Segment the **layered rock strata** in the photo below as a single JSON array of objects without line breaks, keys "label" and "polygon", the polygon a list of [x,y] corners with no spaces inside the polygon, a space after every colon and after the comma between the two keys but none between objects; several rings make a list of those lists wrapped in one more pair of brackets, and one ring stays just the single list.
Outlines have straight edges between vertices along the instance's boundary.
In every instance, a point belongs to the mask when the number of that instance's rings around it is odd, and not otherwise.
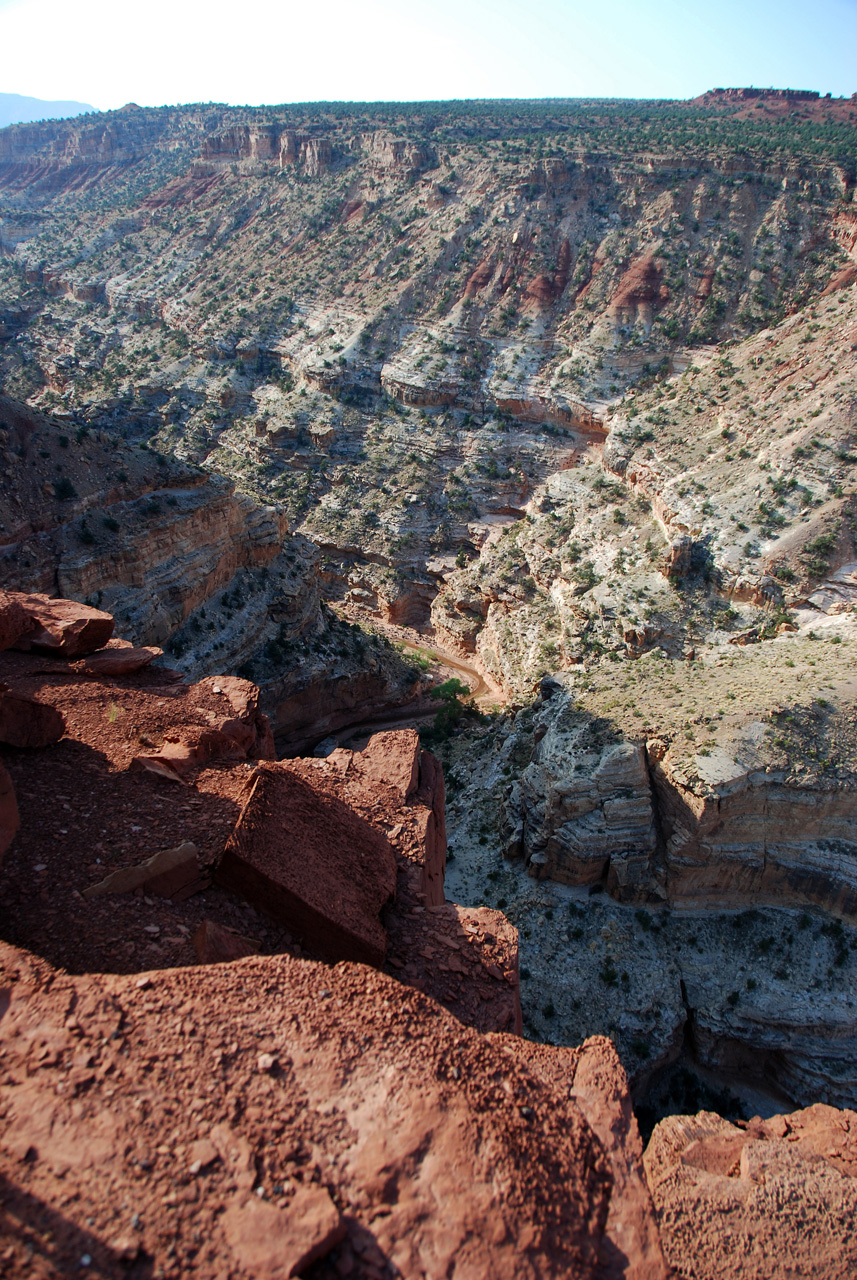
[{"label": "layered rock strata", "polygon": [[[6,587],[47,593],[44,609],[62,613],[64,596],[75,617],[82,598],[115,615],[138,646],[168,646],[171,661],[196,678],[212,668],[258,671],[264,704],[286,749],[301,751],[343,724],[362,721],[386,705],[412,701],[417,676],[390,649],[366,653],[320,604],[317,550],[304,539],[290,537],[283,512],[256,504],[227,481],[149,451],[132,448],[113,433],[86,433],[82,451],[72,450],[61,424],[5,399],[0,399],[0,424],[12,463],[0,482],[0,563]],[[102,669],[119,659],[99,658]]]},{"label": "layered rock strata", "polygon": [[[692,663],[673,663],[656,651],[630,667],[619,691],[607,670],[567,681],[546,681],[534,717],[505,742],[506,758],[522,761],[520,780],[507,785],[504,806],[508,856],[524,856],[534,875],[550,875],[569,884],[601,883],[620,901],[665,901],[675,906],[720,910],[762,905],[819,908],[844,920],[855,921],[853,820],[857,798],[857,739],[854,729],[851,665],[856,633],[847,615],[837,615],[820,640],[810,627],[750,646],[714,648]],[[697,747],[690,729],[698,723],[713,736]]]}]

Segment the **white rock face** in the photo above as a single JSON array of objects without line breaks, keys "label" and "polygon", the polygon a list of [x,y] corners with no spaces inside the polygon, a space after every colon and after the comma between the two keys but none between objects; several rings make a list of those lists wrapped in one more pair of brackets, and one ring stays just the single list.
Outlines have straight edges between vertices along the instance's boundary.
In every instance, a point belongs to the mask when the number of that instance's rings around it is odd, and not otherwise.
[{"label": "white rock face", "polygon": [[589,885],[605,881],[621,897],[648,896],[655,877],[652,862],[657,842],[649,776],[644,744],[618,740],[608,724],[581,713],[564,694],[557,692],[538,714],[533,734],[535,740],[531,759],[517,784],[512,784],[505,800],[505,812],[510,831],[506,855],[524,855],[532,875],[574,885]]}]

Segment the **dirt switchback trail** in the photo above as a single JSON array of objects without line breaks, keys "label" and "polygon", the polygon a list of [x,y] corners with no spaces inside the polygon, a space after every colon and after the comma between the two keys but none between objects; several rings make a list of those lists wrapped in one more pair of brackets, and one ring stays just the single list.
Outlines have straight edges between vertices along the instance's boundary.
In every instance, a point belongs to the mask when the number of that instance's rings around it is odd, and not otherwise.
[{"label": "dirt switchback trail", "polygon": [[409,652],[426,653],[436,659],[440,667],[448,668],[465,676],[472,697],[479,706],[489,706],[504,705],[506,696],[498,686],[489,683],[480,669],[432,641],[420,644],[403,638],[399,643]]},{"label": "dirt switchback trail", "polygon": [[[481,671],[479,667],[412,629],[379,622],[375,618],[367,619],[351,609],[342,613],[352,622],[359,622],[388,637],[404,652],[414,654],[429,660],[435,668],[437,674],[445,678],[460,677],[468,685],[471,697],[482,712],[503,707],[507,701],[506,693]],[[404,726],[430,723],[436,715],[438,705],[423,698],[408,705],[393,707],[367,720],[345,726],[332,735],[341,743],[355,741],[376,732]]]},{"label": "dirt switchback trail", "polygon": [[336,610],[350,622],[355,622],[388,637],[404,651],[426,657],[442,668],[465,677],[474,701],[484,709],[506,706],[509,695],[476,664],[438,643],[434,637],[425,635],[413,628],[382,622],[355,609],[340,607]]}]

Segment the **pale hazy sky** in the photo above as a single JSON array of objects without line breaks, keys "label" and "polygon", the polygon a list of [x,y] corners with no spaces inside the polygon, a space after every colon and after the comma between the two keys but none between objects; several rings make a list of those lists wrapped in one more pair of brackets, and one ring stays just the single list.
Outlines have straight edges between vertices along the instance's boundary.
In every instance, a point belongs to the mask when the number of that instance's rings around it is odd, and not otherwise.
[{"label": "pale hazy sky", "polygon": [[255,4],[227,0],[0,0],[0,90],[50,99],[77,99],[107,110],[133,100],[142,105],[203,101],[256,104],[316,100],[399,100],[488,97],[688,97],[718,84],[814,88],[837,95],[857,92],[857,0],[527,0],[256,0]]}]

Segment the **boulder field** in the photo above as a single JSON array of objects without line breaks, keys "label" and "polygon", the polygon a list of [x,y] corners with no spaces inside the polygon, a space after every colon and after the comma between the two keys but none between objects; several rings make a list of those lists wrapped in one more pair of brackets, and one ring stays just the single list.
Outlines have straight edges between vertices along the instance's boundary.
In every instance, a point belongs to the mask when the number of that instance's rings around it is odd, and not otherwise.
[{"label": "boulder field", "polygon": [[0,723],[15,727],[2,746],[0,905],[0,1257],[9,1276],[205,1277],[546,1277],[780,1276],[774,1241],[788,1238],[794,1275],[812,1274],[813,1258],[831,1261],[825,1276],[853,1275],[857,1254],[846,1227],[854,1199],[853,1113],[823,1107],[738,1127],[708,1114],[662,1121],[644,1154],[623,1068],[610,1040],[594,1036],[578,1048],[537,1044],[522,1038],[516,931],[500,911],[446,903],[444,786],[441,767],[412,730],[377,734],[362,752],[338,749],[325,759],[278,760],[254,684],[224,675],[189,685],[147,652],[112,667],[103,655],[130,653],[113,639],[111,615],[69,602],[5,592],[0,598]]}]

